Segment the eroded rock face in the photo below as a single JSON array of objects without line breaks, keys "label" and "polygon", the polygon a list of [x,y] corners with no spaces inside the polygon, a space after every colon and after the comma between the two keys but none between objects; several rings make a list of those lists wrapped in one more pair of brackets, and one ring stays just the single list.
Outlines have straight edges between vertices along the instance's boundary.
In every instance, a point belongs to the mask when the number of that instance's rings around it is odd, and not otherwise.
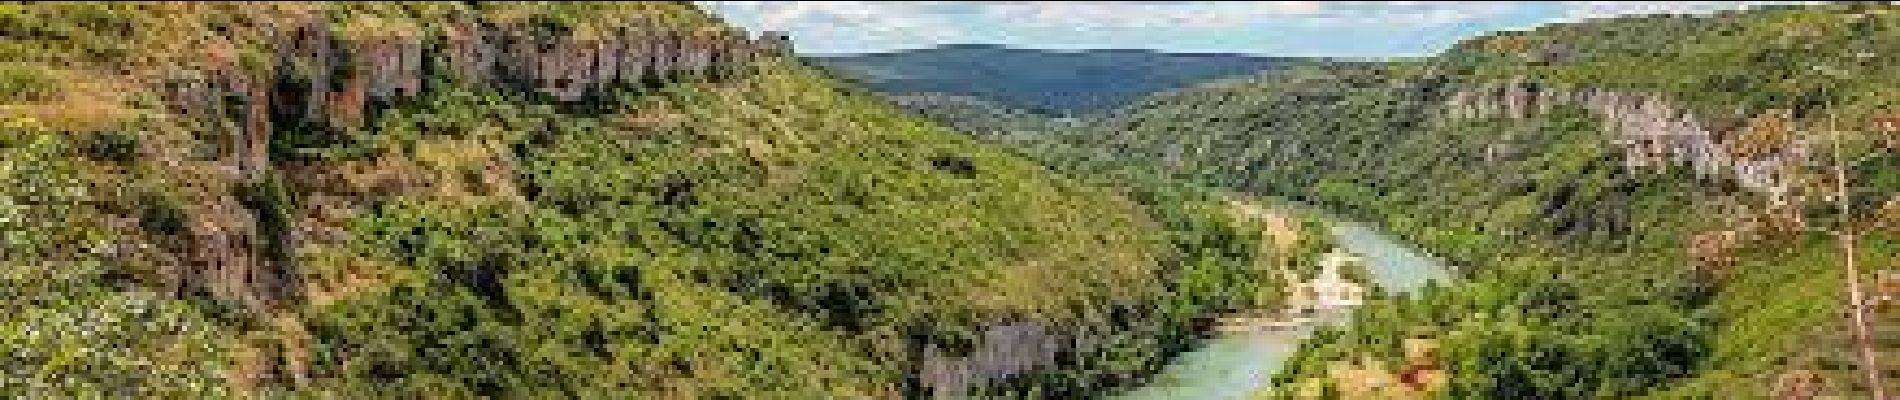
[{"label": "eroded rock face", "polygon": [[1732,179],[1742,187],[1765,194],[1779,203],[1789,194],[1791,183],[1785,173],[1789,167],[1807,158],[1809,145],[1799,141],[1768,151],[1740,157],[1724,150],[1729,131],[1713,127],[1707,120],[1674,105],[1660,95],[1591,89],[1579,90],[1554,89],[1538,83],[1520,79],[1493,84],[1455,94],[1444,106],[1445,116],[1454,119],[1499,117],[1519,119],[1532,117],[1549,111],[1554,106],[1574,106],[1589,110],[1603,119],[1613,142],[1625,151],[1626,166],[1633,168],[1657,167],[1673,163],[1685,164],[1702,176]]},{"label": "eroded rock face", "polygon": [[[189,230],[173,288],[181,292],[203,292],[234,307],[261,314],[292,300],[297,272],[287,257],[274,256],[266,249],[295,249],[307,229],[298,226],[270,227],[258,223],[265,211],[241,199],[238,188],[253,188],[279,168],[269,155],[273,134],[338,135],[357,133],[372,122],[377,112],[397,102],[436,90],[492,90],[568,103],[603,101],[617,91],[682,79],[716,80],[748,72],[749,62],[761,56],[783,52],[789,45],[781,35],[769,34],[757,39],[730,28],[689,30],[658,25],[599,28],[584,33],[551,31],[531,25],[468,20],[430,29],[344,30],[319,17],[298,22],[268,25],[257,43],[223,42],[202,50],[201,61],[168,70],[160,91],[166,107],[215,145],[209,160],[191,162],[209,169],[202,184],[205,188],[184,217]],[[293,172],[304,173],[324,168],[314,164]]]},{"label": "eroded rock face", "polygon": [[[681,30],[631,26],[586,35],[546,32],[524,26],[503,26],[481,22],[467,22],[445,27],[443,34],[431,36],[414,32],[337,32],[328,23],[312,22],[273,30],[269,41],[275,52],[267,66],[241,66],[229,51],[212,51],[204,64],[180,73],[170,102],[188,115],[210,115],[230,107],[256,107],[282,115],[295,115],[346,130],[360,125],[364,106],[421,94],[426,85],[447,85],[546,94],[562,101],[580,101],[622,85],[636,85],[650,79],[662,80],[693,74],[724,76],[741,72],[746,62],[760,55],[784,51],[784,38],[770,35],[755,40],[730,30]],[[267,120],[257,126],[268,128]]]},{"label": "eroded rock face", "polygon": [[922,385],[937,398],[965,398],[970,390],[991,385],[1005,379],[1054,365],[1060,353],[1084,351],[1095,348],[1096,344],[1087,339],[1056,332],[1043,324],[1035,322],[1017,322],[989,326],[969,354],[960,357],[948,355],[934,346],[925,349],[919,374]]}]

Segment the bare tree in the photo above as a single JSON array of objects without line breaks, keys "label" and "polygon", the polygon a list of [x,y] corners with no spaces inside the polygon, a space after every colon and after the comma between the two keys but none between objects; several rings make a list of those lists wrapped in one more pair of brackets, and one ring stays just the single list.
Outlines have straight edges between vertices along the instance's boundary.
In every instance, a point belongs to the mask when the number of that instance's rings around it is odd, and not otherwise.
[{"label": "bare tree", "polygon": [[1830,141],[1834,187],[1833,198],[1836,204],[1839,222],[1830,230],[1838,239],[1841,246],[1843,266],[1847,275],[1845,284],[1849,299],[1854,339],[1868,384],[1875,400],[1886,400],[1875,352],[1872,347],[1867,313],[1868,305],[1860,280],[1861,276],[1856,257],[1859,230],[1852,221],[1853,217],[1850,200],[1851,195],[1846,171],[1849,163],[1842,148],[1843,133],[1834,126],[1834,118],[1829,116]]},{"label": "bare tree", "polygon": [[[1854,213],[1848,169],[1882,153],[1883,147],[1877,144],[1869,151],[1851,160],[1843,145],[1851,138],[1838,125],[1839,115],[1844,112],[1833,99],[1840,93],[1827,93],[1825,127],[1831,154],[1828,174],[1831,188],[1826,189],[1835,204],[1836,223],[1821,230],[1834,236],[1840,245],[1842,267],[1846,275],[1844,286],[1848,299],[1853,338],[1863,373],[1874,400],[1886,400],[1886,390],[1871,339],[1868,312],[1870,305],[1861,282],[1862,277],[1857,255],[1859,236],[1868,224],[1881,216],[1875,211],[1864,221]],[[1834,68],[1826,65],[1815,65],[1812,70],[1822,76],[1822,82],[1837,84],[1854,75],[1854,71],[1864,69],[1860,62],[1873,53],[1849,51],[1853,55],[1843,59],[1851,69]],[[1857,25],[1868,23],[1868,15],[1863,10],[1848,15],[1849,22]],[[1828,85],[1831,89],[1839,85]]]}]

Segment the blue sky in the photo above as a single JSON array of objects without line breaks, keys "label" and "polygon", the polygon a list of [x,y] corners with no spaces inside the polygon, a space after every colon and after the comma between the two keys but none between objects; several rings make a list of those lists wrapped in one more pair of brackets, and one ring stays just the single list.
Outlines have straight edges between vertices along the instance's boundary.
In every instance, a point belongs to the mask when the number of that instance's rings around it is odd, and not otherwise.
[{"label": "blue sky", "polygon": [[1703,13],[1773,2],[1698,1],[1686,2],[1620,2],[1586,1],[1530,2],[1368,2],[1364,1],[1204,2],[996,2],[935,1],[909,2],[836,1],[701,1],[729,22],[756,30],[789,31],[799,52],[810,54],[842,54],[891,51],[957,43],[982,43],[1046,49],[1133,48],[1180,52],[1216,52],[1287,56],[1345,57],[1396,57],[1429,55],[1461,39],[1491,31],[1521,29],[1547,23],[1632,14],[1671,13]]}]

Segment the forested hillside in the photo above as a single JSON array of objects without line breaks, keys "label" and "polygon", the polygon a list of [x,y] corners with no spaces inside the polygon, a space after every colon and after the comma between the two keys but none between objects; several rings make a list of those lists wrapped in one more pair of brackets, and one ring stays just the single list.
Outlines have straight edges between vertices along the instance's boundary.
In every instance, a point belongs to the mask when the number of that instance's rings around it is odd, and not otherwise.
[{"label": "forested hillside", "polygon": [[986,393],[1025,397],[1073,397],[1118,386],[1189,344],[1192,320],[1206,313],[1275,301],[1258,228],[1229,216],[1225,199],[1199,192],[1144,186],[1126,190],[1065,178],[1038,164],[919,119],[786,56],[782,40],[730,29],[687,4],[668,2],[213,3],[0,3],[0,261],[0,397],[218,398],[273,394],[327,398],[891,398]]},{"label": "forested hillside", "polygon": [[1077,119],[1057,117],[1006,106],[974,97],[934,93],[916,93],[912,94],[889,94],[882,96],[891,102],[920,116],[987,140],[1007,143],[1034,139],[1052,132],[1070,129]]},{"label": "forested hillside", "polygon": [[813,61],[844,77],[883,93],[899,95],[938,94],[972,97],[1006,107],[1051,116],[1083,116],[1117,108],[1151,93],[1176,89],[1207,80],[1247,74],[1312,61],[1307,59],[1263,57],[1234,54],[1177,54],[1140,50],[1101,50],[1061,51],[1011,48],[1002,46],[972,44],[875,54],[817,57]]},{"label": "forested hillside", "polygon": [[[1149,98],[1088,128],[1044,143],[1059,158],[1087,165],[1162,166],[1187,177],[1234,188],[1307,200],[1382,224],[1458,264],[1468,284],[1367,308],[1353,327],[1319,335],[1278,378],[1279,397],[1408,398],[1785,398],[1812,393],[1865,397],[1870,390],[1852,335],[1846,267],[1853,264],[1866,290],[1877,271],[1894,269],[1900,207],[1900,155],[1896,155],[1896,54],[1900,54],[1900,8],[1874,3],[1762,8],[1703,17],[1649,16],[1556,25],[1471,39],[1436,57],[1374,65],[1298,69],[1218,82]],[[1881,304],[1866,317],[1887,388],[1900,387],[1892,338],[1900,319]]]}]

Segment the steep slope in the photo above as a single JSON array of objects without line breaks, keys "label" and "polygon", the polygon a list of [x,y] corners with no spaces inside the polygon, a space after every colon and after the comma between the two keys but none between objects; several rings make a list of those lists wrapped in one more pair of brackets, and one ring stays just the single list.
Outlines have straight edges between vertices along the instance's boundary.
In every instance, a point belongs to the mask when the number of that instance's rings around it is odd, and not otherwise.
[{"label": "steep slope", "polygon": [[1188,345],[1193,317],[1262,302],[1258,229],[1228,216],[1220,199],[1199,193],[1114,189],[1065,179],[1031,162],[907,115],[861,90],[839,85],[783,53],[783,43],[730,30],[685,3],[4,3],[0,19],[4,132],[0,132],[0,226],[5,227],[1,300],[11,310],[0,321],[0,394],[28,397],[207,397],[267,393],[317,397],[886,398],[989,393],[1022,396],[1076,396],[1124,383]]},{"label": "steep slope", "polygon": [[1006,142],[1015,142],[1033,139],[1042,135],[1067,129],[1073,125],[1075,119],[1054,117],[1009,107],[974,97],[933,93],[885,94],[889,101],[924,118],[940,122],[986,140]]},{"label": "steep slope", "polygon": [[[1353,328],[1312,341],[1280,379],[1284,396],[1328,392],[1348,398],[1385,398],[1424,394],[1351,391],[1372,383],[1348,381],[1436,373],[1449,378],[1428,391],[1459,398],[1760,398],[1801,389],[1797,377],[1819,376],[1819,393],[1864,396],[1867,389],[1846,330],[1847,295],[1838,232],[1852,232],[1863,282],[1892,262],[1896,199],[1892,106],[1897,98],[1883,90],[1900,82],[1884,65],[1899,46],[1900,11],[1889,5],[1863,4],[1770,8],[1698,18],[1655,16],[1552,26],[1473,39],[1436,58],[1365,68],[1302,69],[1206,85],[1145,100],[1091,129],[1050,140],[1072,161],[1164,166],[1180,174],[1228,186],[1306,199],[1373,220],[1456,262],[1472,283],[1412,300],[1371,307]],[[1851,182],[1847,219],[1833,201],[1830,162],[1838,136]],[[1408,355],[1399,339],[1415,337],[1434,343],[1438,351]],[[1891,332],[1894,316],[1874,315],[1875,332]]]},{"label": "steep slope", "polygon": [[1008,107],[1048,115],[1077,116],[1111,109],[1150,93],[1180,88],[1200,81],[1250,73],[1297,63],[1303,59],[1248,56],[1233,54],[1174,54],[1140,50],[1056,51],[1012,48],[990,45],[952,45],[901,52],[815,58],[815,62],[853,81],[883,93],[896,94],[932,93],[972,97]]}]

